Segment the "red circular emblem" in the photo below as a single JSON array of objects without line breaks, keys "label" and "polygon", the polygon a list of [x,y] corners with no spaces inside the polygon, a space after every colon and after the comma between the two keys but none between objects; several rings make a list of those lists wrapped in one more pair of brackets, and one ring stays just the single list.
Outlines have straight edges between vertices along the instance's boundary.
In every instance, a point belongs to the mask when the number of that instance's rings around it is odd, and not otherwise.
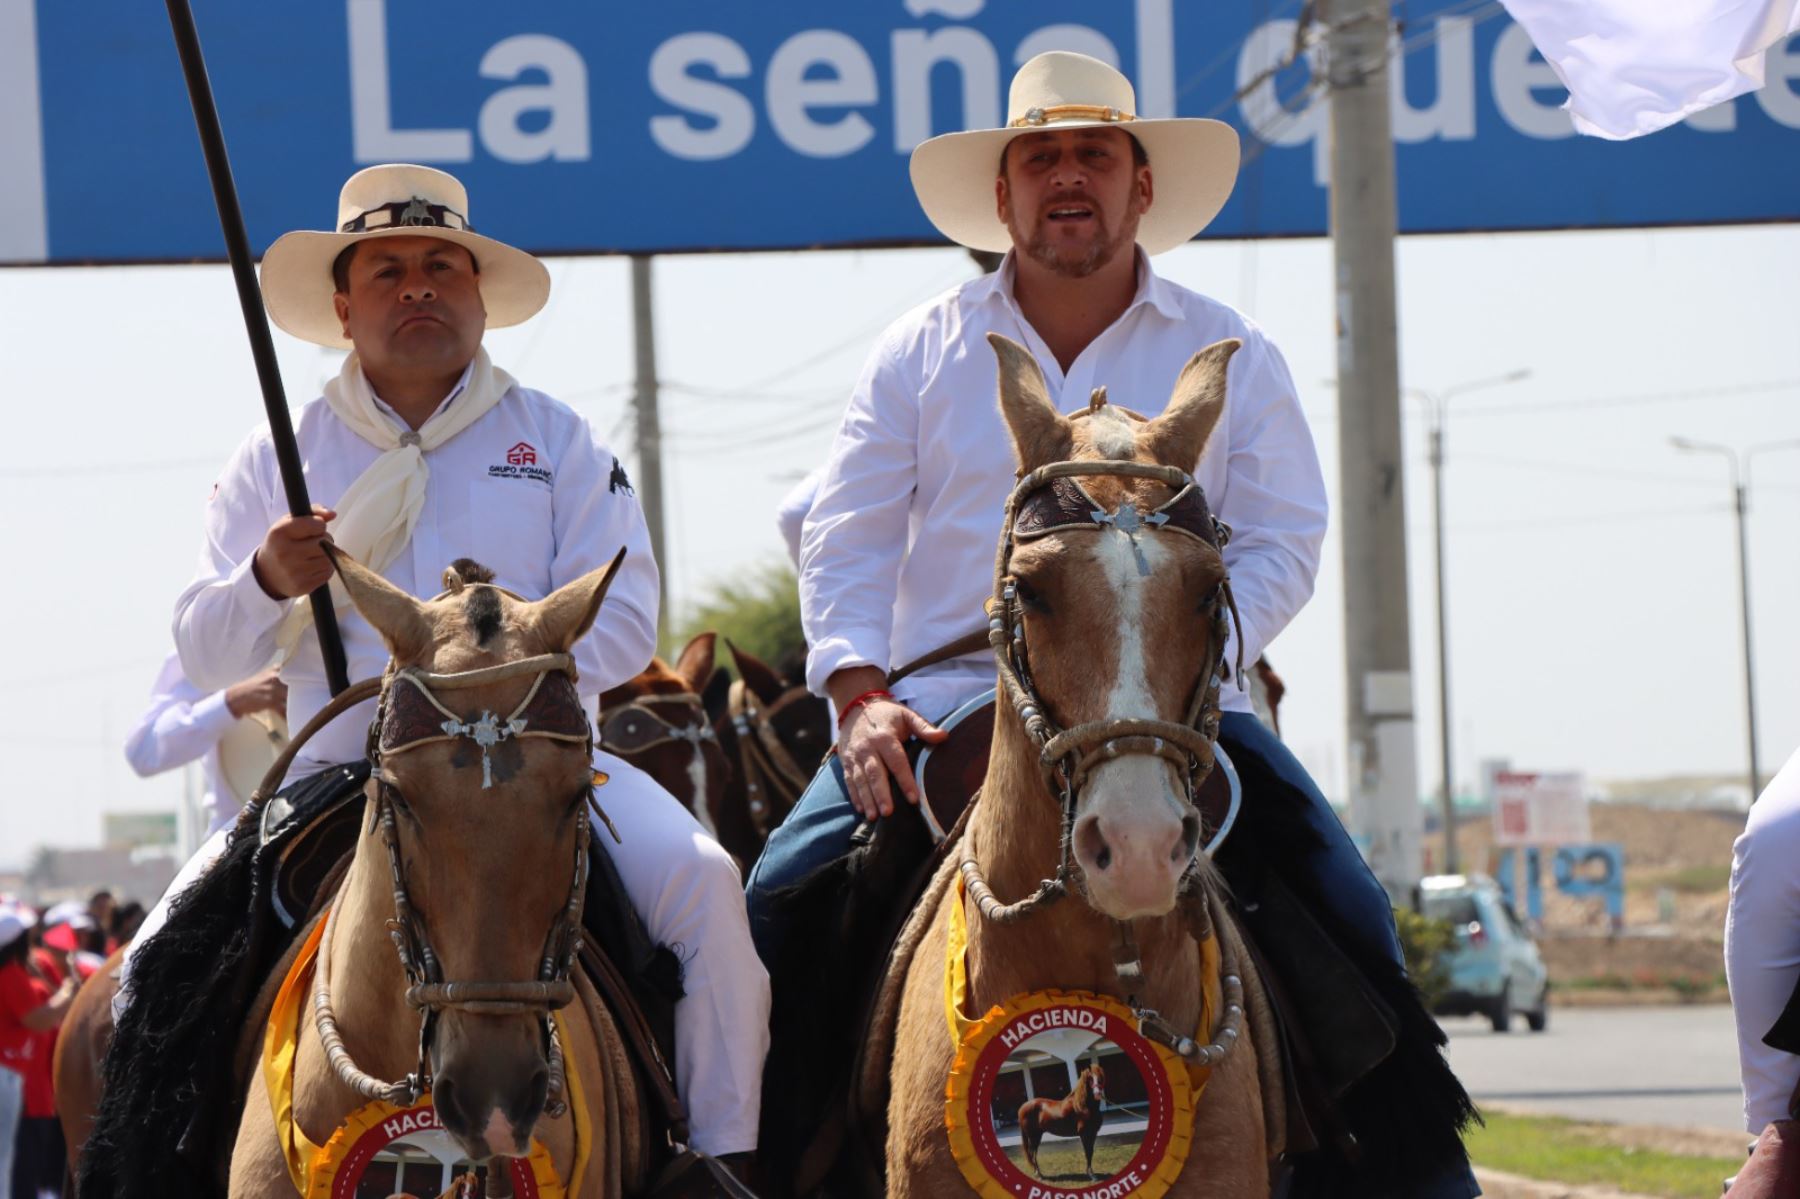
[{"label": "red circular emblem", "polygon": [[996,1007],[964,1035],[947,1087],[946,1120],[954,1155],[968,1182],[987,1199],[1158,1199],[1175,1180],[1185,1161],[1193,1130],[1194,1106],[1189,1072],[1172,1053],[1140,1035],[1130,1010],[1112,998],[1079,992],[1042,991],[1019,996]]},{"label": "red circular emblem", "polygon": [[[428,1096],[417,1106],[402,1109],[386,1103],[374,1102],[352,1114],[330,1139],[314,1167],[309,1195],[316,1199],[393,1199],[394,1195],[430,1199],[451,1192],[456,1180],[474,1169],[444,1130]],[[534,1140],[530,1157],[506,1159],[512,1194],[519,1199],[562,1199],[563,1190],[542,1144]]]}]

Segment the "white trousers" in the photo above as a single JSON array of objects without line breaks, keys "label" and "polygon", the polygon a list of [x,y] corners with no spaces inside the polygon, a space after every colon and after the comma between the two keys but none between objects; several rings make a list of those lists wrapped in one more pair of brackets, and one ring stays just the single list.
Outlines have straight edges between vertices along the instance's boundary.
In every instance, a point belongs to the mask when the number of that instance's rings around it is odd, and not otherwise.
[{"label": "white trousers", "polygon": [[[594,763],[610,778],[595,797],[621,835],[617,844],[598,820],[595,829],[615,863],[628,896],[654,940],[669,946],[682,961],[685,996],[675,1007],[677,1084],[689,1114],[692,1147],[717,1156],[756,1148],[763,1066],[769,1043],[770,982],[750,939],[740,874],[735,862],[679,802],[644,772],[613,755],[598,750]],[[133,951],[165,923],[171,899],[201,875],[224,850],[228,828],[212,836],[183,868],[150,913],[123,960],[115,1016],[123,1009]]]},{"label": "white trousers", "polygon": [[1789,1118],[1788,1106],[1800,1081],[1800,1057],[1774,1049],[1762,1042],[1800,982],[1800,752],[1794,753],[1751,808],[1745,830],[1735,842],[1725,934],[1726,968],[1737,1028],[1747,1130],[1756,1135],[1771,1121]]}]

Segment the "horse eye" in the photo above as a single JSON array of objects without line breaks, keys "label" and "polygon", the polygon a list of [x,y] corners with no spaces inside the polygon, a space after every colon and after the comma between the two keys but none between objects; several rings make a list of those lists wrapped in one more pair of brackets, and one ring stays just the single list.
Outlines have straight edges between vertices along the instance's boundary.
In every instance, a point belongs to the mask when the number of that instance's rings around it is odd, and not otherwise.
[{"label": "horse eye", "polygon": [[1027,582],[1021,578],[1015,578],[1014,583],[1016,592],[1021,602],[1028,608],[1041,614],[1048,615],[1051,610],[1049,605],[1039,593]]}]

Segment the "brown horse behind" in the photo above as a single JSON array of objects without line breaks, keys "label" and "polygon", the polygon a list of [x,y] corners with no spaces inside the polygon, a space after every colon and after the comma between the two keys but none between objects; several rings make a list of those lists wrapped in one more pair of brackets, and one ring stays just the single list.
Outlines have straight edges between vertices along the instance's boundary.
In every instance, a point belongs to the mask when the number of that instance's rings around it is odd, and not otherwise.
[{"label": "brown horse behind", "polygon": [[646,772],[689,810],[712,837],[722,841],[721,826],[732,771],[701,697],[714,672],[715,633],[699,633],[682,649],[673,665],[655,657],[641,673],[600,695],[597,717],[601,748]]},{"label": "brown horse behind", "polygon": [[1023,1146],[1032,1171],[1040,1178],[1044,1177],[1038,1161],[1038,1148],[1046,1132],[1061,1137],[1080,1137],[1084,1148],[1089,1181],[1095,1180],[1092,1163],[1095,1142],[1104,1119],[1103,1111],[1105,1074],[1101,1066],[1096,1062],[1083,1071],[1069,1095],[1059,1100],[1034,1098],[1021,1105],[1018,1111],[1018,1123]]},{"label": "brown horse behind", "polygon": [[80,988],[58,1032],[53,1061],[54,1092],[58,1117],[64,1134],[67,1160],[71,1176],[75,1175],[81,1150],[90,1132],[100,1103],[102,1066],[113,1028],[111,1004],[118,987],[117,974],[125,949],[121,946]]}]

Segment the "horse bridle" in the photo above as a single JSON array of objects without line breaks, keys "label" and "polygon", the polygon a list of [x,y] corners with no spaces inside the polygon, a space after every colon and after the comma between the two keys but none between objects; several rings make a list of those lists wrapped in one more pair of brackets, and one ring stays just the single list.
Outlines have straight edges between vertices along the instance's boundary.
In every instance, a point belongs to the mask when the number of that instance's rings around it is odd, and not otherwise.
[{"label": "horse bridle", "polygon": [[[1198,787],[1212,769],[1220,719],[1219,689],[1232,674],[1224,650],[1237,615],[1227,574],[1206,602],[1215,657],[1207,677],[1195,688],[1182,723],[1142,718],[1089,721],[1064,729],[1051,717],[1032,680],[1018,583],[1009,570],[1015,546],[1053,533],[1114,530],[1130,538],[1141,575],[1150,573],[1138,539],[1150,533],[1188,535],[1220,553],[1229,539],[1229,528],[1214,517],[1192,475],[1175,467],[1126,461],[1099,460],[1054,462],[1025,474],[1008,498],[996,562],[993,598],[989,604],[989,640],[996,658],[1001,687],[1039,750],[1039,766],[1051,795],[1059,799],[1062,812],[1061,857],[1055,874],[1032,895],[1011,904],[1000,903],[982,878],[972,857],[965,856],[960,866],[970,894],[985,917],[1005,924],[1067,894],[1076,869],[1071,860],[1072,831],[1082,786],[1096,765],[1127,755],[1150,755],[1169,761],[1181,771],[1188,803],[1193,806]],[[1109,513],[1076,479],[1097,476],[1151,479],[1174,488],[1175,496],[1148,513],[1128,500]],[[1237,671],[1242,671],[1240,634]]]},{"label": "horse bridle", "polygon": [[774,722],[780,712],[812,697],[804,686],[791,687],[767,707],[741,677],[730,684],[727,713],[736,735],[740,768],[744,775],[748,809],[757,835],[765,841],[776,824],[798,801],[811,779],[782,742]]},{"label": "horse bridle", "polygon": [[[716,732],[706,717],[702,699],[690,692],[644,694],[625,702],[602,709],[599,713],[600,744],[613,754],[628,758],[665,744],[680,742],[697,749],[717,740]],[[650,705],[677,704],[691,709],[692,719],[679,725],[668,719]]]},{"label": "horse bridle", "polygon": [[[1124,461],[1100,460],[1054,462],[1023,475],[1008,498],[995,569],[994,593],[989,605],[989,640],[995,654],[1001,688],[1039,750],[1039,765],[1050,794],[1061,806],[1060,858],[1056,873],[1028,897],[1006,905],[992,893],[972,855],[966,852],[959,866],[967,893],[985,919],[1004,925],[1066,896],[1076,873],[1070,855],[1081,786],[1096,765],[1130,754],[1153,756],[1175,764],[1182,773],[1187,804],[1194,809],[1199,786],[1214,767],[1222,684],[1234,674],[1224,655],[1228,636],[1237,627],[1235,675],[1242,680],[1242,637],[1228,572],[1204,605],[1211,618],[1213,661],[1207,676],[1197,686],[1182,723],[1148,719],[1105,719],[1060,729],[1036,690],[1030,672],[1019,587],[1009,570],[1015,545],[1057,532],[1114,530],[1129,537],[1141,576],[1151,573],[1138,539],[1149,532],[1190,536],[1222,554],[1231,531],[1212,514],[1192,475],[1175,467]],[[1225,1015],[1212,1042],[1202,1046],[1135,998],[1145,975],[1130,921],[1116,921],[1115,970],[1142,1032],[1198,1066],[1211,1067],[1221,1063],[1237,1043],[1244,1015],[1242,981],[1229,962],[1222,979]],[[1174,488],[1174,496],[1147,514],[1129,499],[1109,513],[1076,479],[1100,476],[1152,479]],[[1213,935],[1204,899],[1191,893],[1198,856],[1182,880],[1183,903],[1191,934],[1200,943]]]},{"label": "horse bridle", "polygon": [[[381,1082],[357,1068],[342,1040],[330,994],[330,948],[338,906],[330,907],[319,947],[313,995],[316,1027],[328,1059],[341,1081],[366,1098],[410,1107],[430,1088],[429,1051],[437,1015],[447,1009],[483,1014],[539,1013],[543,1024],[549,1072],[545,1112],[554,1118],[564,1112],[565,1060],[552,1014],[576,998],[571,976],[583,939],[582,916],[589,865],[590,806],[594,804],[591,780],[577,809],[575,849],[568,899],[551,923],[539,958],[538,977],[531,981],[447,981],[422,919],[410,900],[395,813],[406,801],[383,759],[431,744],[468,740],[481,750],[484,791],[494,786],[490,752],[505,741],[538,738],[581,745],[590,761],[595,737],[576,693],[576,666],[571,654],[552,653],[459,673],[435,674],[416,667],[388,668],[369,735],[368,754],[375,791],[370,823],[378,827],[389,858],[396,912],[387,927],[407,979],[406,1002],[421,1013],[417,1070],[397,1082]],[[459,715],[439,698],[438,692],[476,687],[532,675],[533,681],[526,695],[504,720],[485,710],[476,719]]]}]

